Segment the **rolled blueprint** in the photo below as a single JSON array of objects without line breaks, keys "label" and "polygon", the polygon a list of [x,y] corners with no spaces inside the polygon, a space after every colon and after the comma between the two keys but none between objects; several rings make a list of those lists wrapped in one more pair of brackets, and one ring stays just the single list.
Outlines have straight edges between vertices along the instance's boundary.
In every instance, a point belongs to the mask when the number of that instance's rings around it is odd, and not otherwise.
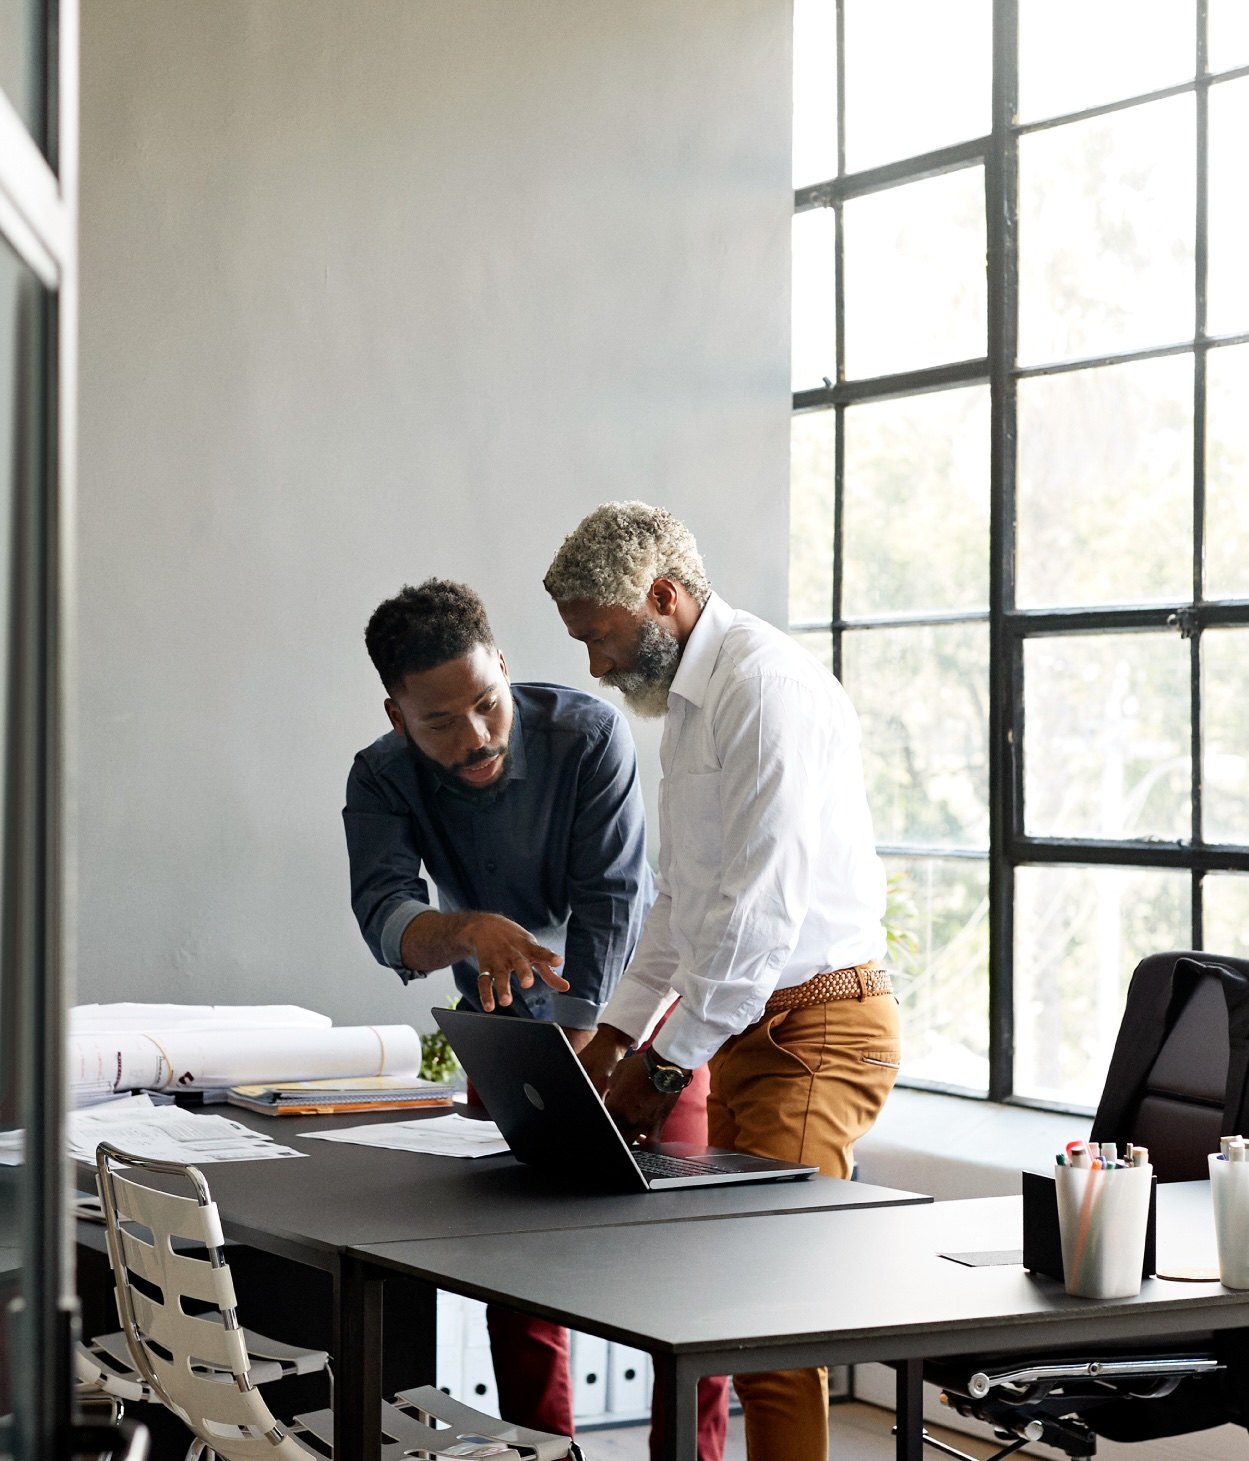
[{"label": "rolled blueprint", "polygon": [[105,1031],[111,1036],[120,1031],[142,1032],[172,1029],[179,1026],[195,1026],[202,1029],[251,1028],[260,1025],[309,1026],[329,1028],[333,1021],[327,1016],[295,1005],[264,1005],[248,1006],[161,1004],[129,1002],[78,1005],[69,1011],[69,1028],[71,1035],[85,1035]]},{"label": "rolled blueprint", "polygon": [[216,1029],[187,1025],[145,1032],[119,1031],[71,1035],[68,1044],[69,1081],[75,1086],[107,1081],[115,1091],[146,1089],[202,1089],[297,1080],[384,1075],[417,1076],[421,1063],[420,1038],[409,1025],[345,1027],[272,1025],[249,1028]]}]

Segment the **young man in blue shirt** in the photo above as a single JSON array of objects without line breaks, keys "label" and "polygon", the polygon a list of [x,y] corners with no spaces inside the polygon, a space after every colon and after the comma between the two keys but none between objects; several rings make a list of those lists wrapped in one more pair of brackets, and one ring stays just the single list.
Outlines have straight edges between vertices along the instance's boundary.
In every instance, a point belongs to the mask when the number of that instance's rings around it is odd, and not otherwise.
[{"label": "young man in blue shirt", "polygon": [[[373,955],[407,981],[450,964],[463,1006],[506,1016],[556,1021],[578,1051],[587,1043],[636,946],[653,895],[634,745],[623,717],[605,701],[565,686],[511,683],[480,599],[468,586],[432,579],[381,604],[366,627],[366,647],[388,693],[384,705],[393,730],[357,755],[349,778],[344,816],[350,861],[352,906]],[[492,1305],[488,1318],[502,1415],[513,1422],[571,1435],[572,1411],[566,1330]],[[700,1388],[700,1461],[719,1461],[723,1447],[728,1382],[716,1379]],[[706,1143],[706,1071],[675,1113],[668,1138]],[[431,907],[427,877],[438,887],[438,911]]]}]

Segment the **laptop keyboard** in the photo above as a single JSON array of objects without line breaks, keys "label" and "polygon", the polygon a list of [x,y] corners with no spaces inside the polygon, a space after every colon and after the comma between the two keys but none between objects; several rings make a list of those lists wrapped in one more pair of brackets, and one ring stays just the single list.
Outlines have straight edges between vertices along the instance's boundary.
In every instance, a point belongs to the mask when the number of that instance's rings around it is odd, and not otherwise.
[{"label": "laptop keyboard", "polygon": [[696,1176],[719,1173],[731,1173],[734,1168],[718,1165],[709,1160],[688,1159],[650,1151],[634,1149],[631,1154],[644,1176],[662,1178]]}]

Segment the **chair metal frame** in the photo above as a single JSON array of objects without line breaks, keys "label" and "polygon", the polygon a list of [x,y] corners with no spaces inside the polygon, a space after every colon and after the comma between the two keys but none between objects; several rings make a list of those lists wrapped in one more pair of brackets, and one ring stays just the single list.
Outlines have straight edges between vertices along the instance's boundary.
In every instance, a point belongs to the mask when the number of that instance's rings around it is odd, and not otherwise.
[{"label": "chair metal frame", "polygon": [[[102,1142],[96,1154],[97,1177],[106,1223],[106,1239],[120,1321],[134,1370],[158,1399],[190,1428],[197,1438],[187,1455],[191,1461],[211,1452],[233,1461],[307,1461],[308,1452],[272,1414],[253,1380],[253,1363],[241,1328],[218,1212],[202,1173],[193,1166],[137,1156]],[[194,1200],[138,1184],[115,1170],[114,1166],[179,1177],[194,1188]],[[183,1297],[215,1307],[220,1322],[187,1313],[182,1306]],[[206,1249],[207,1260],[174,1252],[172,1238],[181,1237]],[[132,1282],[131,1273],[161,1290],[160,1303],[144,1294]],[[151,1244],[124,1229],[127,1222],[149,1229]]]},{"label": "chair metal frame", "polygon": [[[196,1435],[186,1461],[270,1461],[326,1461],[332,1457],[333,1409],[301,1415],[288,1428],[273,1418],[256,1385],[281,1376],[284,1364],[301,1373],[300,1356],[319,1361],[314,1368],[329,1371],[328,1356],[272,1342],[241,1328],[217,1209],[201,1171],[192,1166],[136,1156],[103,1142],[96,1153],[97,1176],[122,1333],[135,1373],[127,1383],[144,1386]],[[493,1461],[584,1461],[572,1438],[512,1425],[471,1409],[430,1385],[399,1393],[397,1404],[383,1406],[384,1442],[379,1460],[491,1457]],[[193,1187],[194,1200],[135,1183],[114,1167],[177,1176]],[[178,1236],[205,1247],[207,1260],[175,1252],[171,1242]],[[215,1307],[221,1322],[186,1312],[182,1297]],[[162,1291],[159,1304],[131,1282],[131,1273]],[[153,1238],[150,1243],[125,1229],[126,1222],[147,1228]],[[220,1414],[211,1422],[196,1397]],[[318,1439],[323,1449],[313,1448],[302,1436]],[[86,1349],[79,1364],[85,1369],[91,1364]]]}]

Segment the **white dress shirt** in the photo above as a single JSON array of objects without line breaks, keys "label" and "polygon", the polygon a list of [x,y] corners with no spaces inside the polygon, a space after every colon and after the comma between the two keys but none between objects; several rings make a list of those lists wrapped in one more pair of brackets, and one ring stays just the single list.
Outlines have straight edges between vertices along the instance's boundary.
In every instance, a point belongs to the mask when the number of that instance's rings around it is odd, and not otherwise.
[{"label": "white dress shirt", "polygon": [[711,595],[688,639],[670,692],[660,751],[658,894],[632,962],[600,1018],[641,1043],[676,994],[682,999],[655,1043],[658,1056],[689,1069],[703,1065],[729,1037],[758,1020],[773,990],[801,984],[818,972],[854,966],[884,956],[884,872],[876,851],[861,767],[859,723],[852,704],[837,680],[788,635]]}]

